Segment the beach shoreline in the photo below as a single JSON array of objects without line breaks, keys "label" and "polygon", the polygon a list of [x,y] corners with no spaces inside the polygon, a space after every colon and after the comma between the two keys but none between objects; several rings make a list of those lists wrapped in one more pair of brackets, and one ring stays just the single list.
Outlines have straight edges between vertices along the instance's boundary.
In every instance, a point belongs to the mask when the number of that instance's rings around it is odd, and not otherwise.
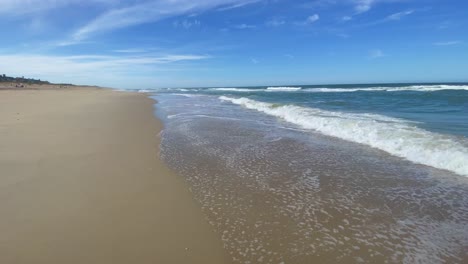
[{"label": "beach shoreline", "polygon": [[82,87],[60,88],[43,86],[40,90],[20,89],[0,89],[0,211],[2,216],[0,220],[0,262],[7,263],[230,263],[229,258],[224,252],[221,242],[204,218],[199,206],[193,199],[185,182],[166,167],[159,159],[159,134],[162,130],[162,125],[153,114],[154,101],[144,94],[121,92],[93,87]]},{"label": "beach shoreline", "polygon": [[[199,89],[184,91],[177,88],[153,92],[153,98],[157,100],[158,117],[164,122],[161,147],[161,159],[189,183],[194,197],[199,201],[211,225],[222,238],[225,247],[236,263],[362,263],[465,263],[468,257],[463,249],[468,245],[466,225],[468,203],[466,197],[468,189],[467,178],[449,171],[416,163],[367,145],[327,134],[312,128],[316,125],[323,124],[338,131],[357,134],[367,131],[370,139],[373,133],[383,135],[374,142],[405,142],[405,146],[422,152],[420,148],[411,148],[424,137],[415,139],[402,131],[418,131],[429,138],[446,137],[453,140],[450,134],[440,135],[401,119],[392,119],[390,115],[377,115],[372,112],[361,115],[349,114],[350,104],[327,112],[327,102],[335,106],[336,100],[344,100],[367,106],[367,102],[384,97],[386,102],[398,97],[410,97],[414,100],[429,97],[428,92],[349,92],[286,91],[271,93],[266,86],[234,91]],[[423,146],[447,148],[444,156],[432,155],[443,159],[459,152],[447,142],[437,144],[435,140],[426,140],[430,143]],[[436,103],[454,95],[454,91],[439,91],[435,100],[424,105],[440,105]]]}]

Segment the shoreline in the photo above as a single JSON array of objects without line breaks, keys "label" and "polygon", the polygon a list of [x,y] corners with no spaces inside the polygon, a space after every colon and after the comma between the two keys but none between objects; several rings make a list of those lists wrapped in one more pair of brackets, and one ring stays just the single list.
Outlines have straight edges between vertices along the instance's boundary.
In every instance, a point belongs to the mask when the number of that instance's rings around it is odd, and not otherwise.
[{"label": "shoreline", "polygon": [[0,180],[0,233],[0,262],[5,263],[230,263],[230,259],[224,251],[220,240],[205,219],[199,206],[192,197],[187,185],[182,178],[174,174],[158,157],[160,140],[157,136],[162,129],[162,124],[153,113],[154,101],[145,94],[124,92],[92,87],[74,87],[65,89],[43,89],[39,90],[13,89],[0,89],[0,166],[2,173]]},{"label": "shoreline", "polygon": [[[370,147],[295,126],[276,116],[221,100],[221,93],[194,91],[171,91],[153,96],[158,101],[158,116],[164,121],[165,129],[161,146],[163,160],[190,184],[194,197],[199,201],[211,224],[222,237],[226,249],[238,263],[257,263],[261,260],[266,263],[375,263],[394,262],[465,263],[468,257],[462,249],[468,243],[466,231],[468,200],[464,199],[468,190],[467,178],[447,171],[414,163]],[[259,106],[292,115],[298,108],[285,108],[284,104],[302,104],[299,95],[285,92],[280,96],[269,93],[252,93],[252,97],[262,102]],[[318,111],[297,119],[313,123],[322,112]],[[335,100],[340,94],[330,98],[313,95],[308,98],[313,103],[316,96],[320,100]],[[346,125],[334,126],[346,131]],[[282,108],[274,108],[276,102]]]}]

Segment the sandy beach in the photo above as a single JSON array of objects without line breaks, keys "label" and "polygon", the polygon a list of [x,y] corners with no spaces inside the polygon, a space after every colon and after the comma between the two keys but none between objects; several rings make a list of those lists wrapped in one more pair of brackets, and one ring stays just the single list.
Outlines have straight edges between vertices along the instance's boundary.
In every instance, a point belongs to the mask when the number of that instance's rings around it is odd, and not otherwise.
[{"label": "sandy beach", "polygon": [[163,126],[153,116],[153,101],[143,94],[120,92],[104,89],[74,87],[67,89],[34,90],[0,89],[0,263],[8,264],[13,263],[87,263],[227,263],[229,259],[223,251],[221,242],[206,221],[198,205],[193,199],[185,182],[164,166],[158,157],[159,140],[158,135]]}]

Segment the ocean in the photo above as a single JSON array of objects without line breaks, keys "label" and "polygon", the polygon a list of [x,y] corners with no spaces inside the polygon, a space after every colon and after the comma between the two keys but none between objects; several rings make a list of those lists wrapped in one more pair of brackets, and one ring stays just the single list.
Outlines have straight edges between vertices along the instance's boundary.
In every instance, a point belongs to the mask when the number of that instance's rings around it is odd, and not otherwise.
[{"label": "ocean", "polygon": [[164,123],[160,157],[187,181],[192,192],[235,263],[468,263],[468,92],[468,84],[452,84],[391,84],[310,86],[306,85],[242,87],[179,88],[140,90],[151,94],[157,100],[156,113]]}]

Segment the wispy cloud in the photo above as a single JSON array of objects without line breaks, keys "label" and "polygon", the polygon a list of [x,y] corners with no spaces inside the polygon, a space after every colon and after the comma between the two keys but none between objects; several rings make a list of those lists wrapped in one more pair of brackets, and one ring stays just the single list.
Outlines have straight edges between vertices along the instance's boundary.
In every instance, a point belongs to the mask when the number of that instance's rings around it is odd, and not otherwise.
[{"label": "wispy cloud", "polygon": [[64,40],[52,43],[51,46],[58,47],[64,47],[78,45],[93,43],[94,43],[93,41],[89,41],[70,39],[66,39],[68,40]]},{"label": "wispy cloud", "polygon": [[193,27],[197,27],[201,25],[201,23],[200,21],[195,19],[196,20],[189,20],[185,19],[180,21],[178,20],[177,20],[173,22],[173,26],[177,28],[189,29]]},{"label": "wispy cloud", "polygon": [[392,14],[386,17],[386,20],[399,20],[404,17],[410,15],[414,13],[414,10],[406,10],[408,11],[404,11]]},{"label": "wispy cloud", "polygon": [[100,74],[110,75],[118,73],[125,76],[127,73],[144,69],[153,69],[159,65],[165,65],[174,63],[204,60],[210,58],[210,56],[204,55],[180,54],[153,55],[131,56],[112,56],[90,55],[68,56],[34,55],[24,54],[16,54],[12,55],[0,55],[0,68],[7,69],[7,73],[13,75],[23,75],[43,77],[48,77],[53,79],[80,76],[89,76],[94,78]]},{"label": "wispy cloud", "polygon": [[363,13],[368,11],[372,8],[373,4],[375,4],[376,1],[374,0],[354,0],[354,4],[355,4],[354,8],[357,13]]},{"label": "wispy cloud", "polygon": [[[359,15],[368,11],[371,9],[376,0],[350,0],[346,1],[342,1],[342,3],[352,3],[353,5],[354,12],[352,14],[341,17],[341,21],[345,22],[353,20],[353,17]],[[334,5],[337,2],[333,2]]]},{"label": "wispy cloud", "polygon": [[251,63],[256,64],[260,63],[260,61],[259,60],[255,58],[251,58],[250,62],[251,60]]},{"label": "wispy cloud", "polygon": [[358,26],[362,27],[379,25],[380,24],[394,22],[401,20],[406,17],[416,12],[414,11],[416,10],[405,10],[407,11],[403,11],[391,14],[381,19],[358,25]]},{"label": "wispy cloud", "polygon": [[237,29],[254,29],[258,27],[254,25],[244,24],[240,24],[238,25],[234,25],[233,27]]},{"label": "wispy cloud", "polygon": [[375,59],[383,57],[387,56],[386,55],[382,50],[378,49],[373,49],[375,50],[370,50],[369,52],[369,56],[371,59]]},{"label": "wispy cloud", "polygon": [[350,35],[345,33],[339,33],[335,35],[341,38],[346,39],[350,37]]},{"label": "wispy cloud", "polygon": [[319,20],[320,18],[318,14],[315,14],[310,16],[306,19],[306,23],[310,24],[315,22]]},{"label": "wispy cloud", "polygon": [[132,48],[130,49],[123,49],[113,50],[113,52],[120,53],[144,53],[149,51],[145,49]]},{"label": "wispy cloud", "polygon": [[95,3],[109,5],[117,4],[120,1],[116,0],[0,0],[0,14],[5,14],[14,16],[37,12],[41,12],[66,6],[77,4]]},{"label": "wispy cloud", "polygon": [[308,17],[303,21],[297,22],[294,24],[299,25],[305,26],[306,25],[310,25],[316,22],[320,19],[320,16],[318,14],[314,14]]},{"label": "wispy cloud", "polygon": [[274,18],[269,20],[265,23],[267,26],[274,27],[278,27],[283,25],[287,23],[286,22],[284,19],[280,18]]},{"label": "wispy cloud", "polygon": [[452,21],[445,21],[441,22],[439,25],[438,24],[436,28],[439,30],[442,30],[447,29],[455,25],[454,24]]},{"label": "wispy cloud", "polygon": [[349,21],[353,19],[353,17],[351,16],[344,16],[340,19],[343,21]]},{"label": "wispy cloud", "polygon": [[364,13],[372,9],[372,8],[377,2],[386,1],[392,1],[390,0],[313,0],[315,1],[311,1],[301,4],[300,7],[305,8],[310,8],[314,9],[321,8],[328,8],[328,7],[336,5],[341,4],[348,6],[352,6],[352,7],[354,11],[354,15]]},{"label": "wispy cloud", "polygon": [[218,11],[224,11],[233,9],[240,8],[253,3],[259,2],[261,0],[248,0],[246,1],[240,1],[237,3],[236,3],[226,6],[219,8]]},{"label": "wispy cloud", "polygon": [[[385,2],[406,1],[404,0],[350,0],[342,2],[351,2],[353,5],[354,13],[351,15],[346,16],[342,17],[342,21],[347,21],[352,20],[354,16],[360,15],[369,11],[377,4],[380,3]],[[404,12],[395,14],[395,19],[398,19],[398,15],[405,16]]]},{"label": "wispy cloud", "polygon": [[446,46],[457,45],[463,43],[460,41],[448,41],[446,42],[437,42],[433,43],[433,45],[438,46]]},{"label": "wispy cloud", "polygon": [[153,0],[122,8],[116,8],[108,11],[98,17],[86,25],[77,30],[73,35],[74,40],[81,40],[86,38],[95,33],[114,30],[146,23],[155,22],[166,18],[194,13],[198,13],[217,8],[238,6],[237,7],[257,2],[249,0],[206,0],[202,1],[182,0]]}]

